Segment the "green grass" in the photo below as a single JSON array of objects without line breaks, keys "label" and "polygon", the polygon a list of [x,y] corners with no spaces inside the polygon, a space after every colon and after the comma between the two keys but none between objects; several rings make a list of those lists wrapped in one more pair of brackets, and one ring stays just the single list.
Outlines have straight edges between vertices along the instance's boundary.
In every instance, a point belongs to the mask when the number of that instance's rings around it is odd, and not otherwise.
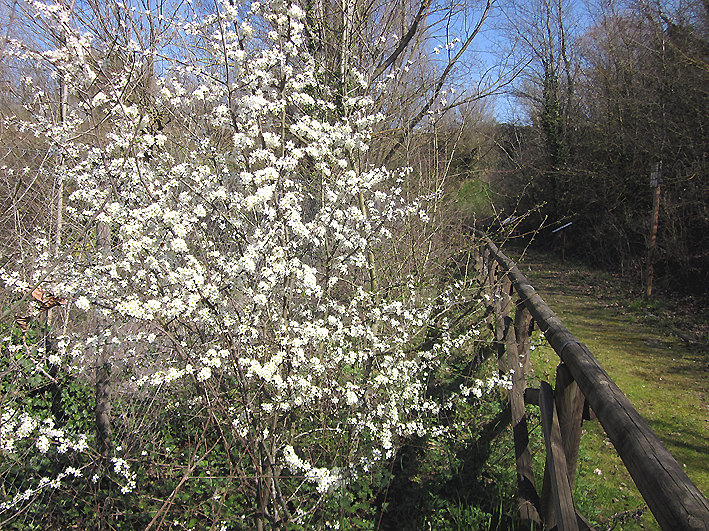
[{"label": "green grass", "polygon": [[456,205],[458,209],[467,211],[473,214],[478,218],[484,218],[494,215],[493,203],[491,199],[492,191],[488,183],[478,179],[470,179],[463,182],[458,190],[456,197]]},{"label": "green grass", "polygon": [[[641,302],[628,291],[629,285],[607,274],[597,273],[535,256],[523,260],[523,270],[544,300],[559,316],[570,331],[581,341],[585,343],[703,493],[709,495],[709,354],[671,333],[683,319],[674,319],[668,305],[661,301]],[[613,515],[639,509],[645,504],[598,421],[584,422],[575,499],[582,513],[600,525],[610,527]],[[558,360],[556,354],[537,332],[535,336],[536,348],[532,354],[533,378],[552,381]],[[649,511],[638,523],[631,521],[615,529],[660,529]],[[541,475],[543,454],[537,458]]]}]

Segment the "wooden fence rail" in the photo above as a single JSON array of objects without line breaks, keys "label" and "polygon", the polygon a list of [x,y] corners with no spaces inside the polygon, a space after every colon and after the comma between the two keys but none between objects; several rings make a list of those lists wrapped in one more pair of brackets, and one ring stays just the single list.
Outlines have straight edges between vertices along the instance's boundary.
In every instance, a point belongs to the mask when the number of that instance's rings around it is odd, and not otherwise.
[{"label": "wooden fence rail", "polygon": [[[500,367],[512,371],[513,388],[510,394],[517,466],[519,508],[522,519],[529,525],[564,530],[593,529],[575,509],[572,496],[581,430],[583,410],[592,411],[606,432],[660,526],[664,530],[709,530],[709,503],[584,344],[575,338],[546,304],[513,262],[499,250],[486,234],[475,233],[482,241],[478,267],[488,285],[493,303]],[[538,326],[561,360],[557,370],[555,391],[543,381],[539,389],[527,388],[526,383],[531,327]],[[525,403],[539,405],[546,450],[546,466],[541,495],[537,494],[528,442]],[[515,291],[518,297],[515,314],[512,319],[512,297]]]}]

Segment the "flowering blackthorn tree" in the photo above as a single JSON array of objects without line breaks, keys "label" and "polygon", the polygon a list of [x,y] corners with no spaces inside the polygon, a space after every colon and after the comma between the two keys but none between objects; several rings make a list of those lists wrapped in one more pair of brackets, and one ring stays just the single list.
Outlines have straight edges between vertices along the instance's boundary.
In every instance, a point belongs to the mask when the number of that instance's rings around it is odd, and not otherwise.
[{"label": "flowering blackthorn tree", "polygon": [[[181,450],[180,480],[151,514],[150,528],[163,524],[187,478],[208,477],[214,488],[210,503],[223,507],[230,492],[239,492],[243,526],[260,529],[302,525],[335,525],[325,507],[393,456],[403,438],[443,431],[432,422],[441,406],[427,396],[427,377],[449,353],[479,333],[473,326],[457,333],[446,315],[470,302],[465,280],[442,290],[435,278],[391,275],[380,266],[395,249],[398,233],[413,224],[427,231],[429,205],[441,197],[403,198],[402,186],[412,170],[374,166],[367,157],[372,131],[383,116],[373,113],[367,75],[348,66],[344,96],[324,82],[325,74],[307,47],[306,13],[297,4],[277,0],[239,5],[223,0],[203,17],[175,10],[170,45],[149,49],[131,40],[118,53],[75,24],[63,4],[33,2],[37,16],[62,29],[59,47],[30,50],[20,42],[11,43],[16,58],[47,61],[56,71],[75,99],[66,118],[57,125],[46,112],[20,124],[61,154],[52,170],[63,174],[70,194],[64,210],[71,228],[55,250],[46,235],[39,235],[33,270],[26,277],[8,267],[1,274],[6,288],[25,295],[41,284],[69,301],[66,332],[53,351],[37,350],[37,365],[78,375],[99,364],[132,371],[114,390],[114,401],[156,400],[168,411],[180,411],[180,433],[159,434],[145,447],[110,440],[110,432],[103,433],[102,449],[93,433],[69,433],[55,427],[53,417],[37,418],[10,401],[3,408],[1,454],[12,455],[20,439],[26,452],[75,452],[86,457],[14,494],[0,506],[0,513],[29,502],[43,490],[89,473],[88,463],[102,459],[106,466],[91,476],[95,484],[108,473],[125,495],[142,488],[136,470]],[[227,511],[212,509],[214,522]],[[435,341],[424,341],[434,325]],[[486,386],[472,386],[475,396]]]}]

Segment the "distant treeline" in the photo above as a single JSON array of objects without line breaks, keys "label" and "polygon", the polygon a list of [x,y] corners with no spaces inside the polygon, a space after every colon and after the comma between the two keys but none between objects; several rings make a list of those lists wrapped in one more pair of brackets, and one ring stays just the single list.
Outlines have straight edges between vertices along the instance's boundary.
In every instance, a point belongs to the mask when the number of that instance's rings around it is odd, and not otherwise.
[{"label": "distant treeline", "polygon": [[599,14],[595,25],[571,42],[565,36],[562,17],[538,45],[534,74],[527,77],[518,94],[526,106],[529,121],[521,125],[499,124],[496,134],[498,155],[491,181],[504,198],[507,213],[528,214],[518,229],[529,232],[543,227],[536,240],[552,246],[558,241],[552,230],[573,221],[566,243],[566,256],[574,255],[591,263],[642,275],[646,258],[653,193],[649,177],[654,166],[661,162],[661,196],[656,264],[657,285],[664,288],[706,292],[709,278],[709,31],[709,4],[696,2],[683,7],[681,12],[669,13],[641,6]]}]

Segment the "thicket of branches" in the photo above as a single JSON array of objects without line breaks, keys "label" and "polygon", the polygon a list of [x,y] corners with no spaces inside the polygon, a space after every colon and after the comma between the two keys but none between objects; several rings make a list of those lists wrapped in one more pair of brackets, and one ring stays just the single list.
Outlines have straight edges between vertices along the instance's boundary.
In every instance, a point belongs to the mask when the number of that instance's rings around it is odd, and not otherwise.
[{"label": "thicket of branches", "polygon": [[595,263],[641,275],[649,237],[653,191],[650,185],[650,174],[655,164],[662,163],[660,215],[656,269],[664,286],[705,291],[709,272],[707,209],[709,198],[707,156],[707,96],[709,11],[705,2],[683,2],[681,6],[662,2],[613,3],[590,6],[590,25],[578,24],[580,10],[569,3],[541,1],[511,17],[517,28],[538,28],[526,34],[524,49],[531,68],[518,84],[519,101],[526,103],[529,125],[507,127],[500,131],[509,173],[514,178],[505,183],[517,193],[524,189],[520,211],[537,209],[528,228],[547,225],[550,230],[572,221],[574,238],[567,240],[567,250]]}]

